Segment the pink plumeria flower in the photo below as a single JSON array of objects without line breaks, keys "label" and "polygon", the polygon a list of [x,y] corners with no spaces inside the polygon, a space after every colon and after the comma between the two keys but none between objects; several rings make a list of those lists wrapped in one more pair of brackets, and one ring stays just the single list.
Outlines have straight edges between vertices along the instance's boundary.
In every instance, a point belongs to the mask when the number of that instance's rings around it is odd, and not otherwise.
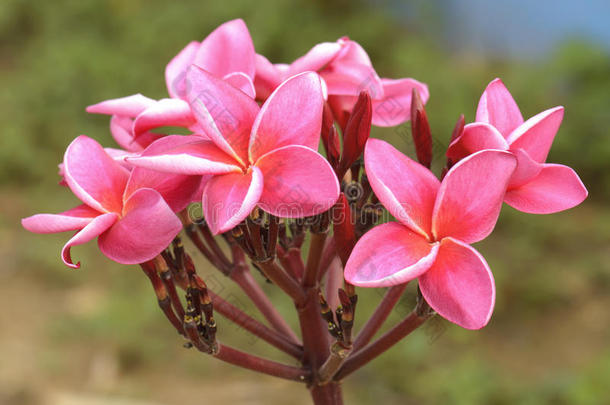
[{"label": "pink plumeria flower", "polygon": [[522,212],[538,214],[548,214],[565,210],[580,204],[588,195],[586,188],[574,170],[564,165],[545,163],[554,138],[562,121],[564,113],[564,107],[555,107],[542,112],[524,122],[522,115],[515,101],[500,79],[496,79],[488,85],[479,102],[476,117],[476,122],[465,126],[462,135],[453,141],[449,147],[447,155],[452,161],[457,161],[472,153],[486,149],[494,149],[510,151],[517,159],[519,165],[510,180],[504,202]]},{"label": "pink plumeria flower", "polygon": [[[68,187],[84,203],[60,214],[39,214],[23,219],[22,224],[27,230],[38,233],[52,233],[68,231],[78,231],[62,248],[62,259],[68,267],[79,268],[81,263],[73,264],[70,252],[71,247],[85,243],[97,237],[100,250],[110,259],[123,264],[141,263],[152,259],[165,249],[183,227],[174,212],[183,209],[196,195],[201,179],[195,176],[172,176],[137,168],[130,172],[108,155],[95,140],[81,135],[68,146],[64,158],[64,177]],[[143,152],[143,155],[159,152],[155,148],[174,147],[184,141],[170,137],[160,140],[157,146]]]},{"label": "pink plumeria flower", "polygon": [[484,258],[469,244],[482,240],[491,233],[498,218],[507,183],[516,166],[516,159],[508,152],[493,150],[482,151],[467,157],[451,168],[441,183],[428,169],[407,157],[386,142],[371,138],[367,143],[364,156],[366,172],[374,192],[390,214],[400,221],[382,224],[367,232],[357,243],[346,265],[345,279],[356,286],[369,287],[383,287],[401,284],[419,277],[419,286],[424,297],[431,307],[446,319],[468,329],[479,329],[487,324],[491,316],[495,300],[495,287],[492,274]]},{"label": "pink plumeria flower", "polygon": [[261,107],[251,98],[225,81],[193,65],[186,76],[189,86],[187,96],[201,128],[207,137],[190,136],[192,143],[166,150],[163,154],[126,159],[136,166],[173,173],[212,175],[203,192],[203,214],[214,234],[228,231],[245,219],[255,206],[279,217],[301,217],[314,215],[330,209],[339,196],[339,183],[329,163],[316,151],[320,136],[323,102],[322,87],[318,76],[311,72],[298,75],[281,84]]},{"label": "pink plumeria flower", "polygon": [[[189,86],[186,73],[188,68],[194,64],[229,83],[254,98],[255,53],[253,43],[248,29],[243,20],[237,19],[222,24],[205,38],[201,43],[194,41],[190,43],[173,58],[166,67],[165,76],[168,92],[171,98],[162,99],[157,101],[138,94],[117,99],[107,100],[88,107],[86,112],[112,115],[111,130],[119,145],[131,145],[136,143],[143,147],[147,146],[160,136],[149,131],[164,126],[174,126],[192,129],[196,121],[187,101],[187,90]],[[137,151],[125,148],[130,151]]]},{"label": "pink plumeria flower", "polygon": [[352,109],[360,92],[366,89],[372,97],[373,105],[373,125],[385,127],[399,125],[409,119],[412,90],[417,89],[425,104],[430,95],[426,85],[410,78],[396,80],[378,77],[366,52],[357,42],[344,37],[333,43],[327,42],[316,45],[305,55],[299,58],[289,65],[285,64],[272,64],[262,55],[256,55],[256,73],[255,82],[257,97],[263,100],[286,78],[305,71],[316,71],[322,78],[327,88],[328,100],[338,121],[344,126],[347,115]]}]

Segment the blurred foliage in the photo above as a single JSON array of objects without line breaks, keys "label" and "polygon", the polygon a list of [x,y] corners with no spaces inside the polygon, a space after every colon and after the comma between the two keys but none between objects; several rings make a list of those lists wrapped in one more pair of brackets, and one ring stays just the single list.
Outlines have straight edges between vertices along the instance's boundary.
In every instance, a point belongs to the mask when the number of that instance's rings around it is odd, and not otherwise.
[{"label": "blurred foliage", "polygon": [[[591,192],[590,200],[577,209],[551,216],[527,216],[506,207],[494,235],[479,245],[495,273],[499,298],[491,325],[482,333],[467,332],[438,319],[346,382],[348,403],[367,404],[383,399],[386,404],[607,404],[610,379],[609,318],[610,258],[610,214],[605,206],[610,200],[610,143],[607,136],[610,125],[610,55],[584,42],[568,42],[540,62],[493,59],[481,55],[451,51],[430,28],[449,23],[435,9],[423,8],[427,20],[405,26],[400,16],[376,1],[258,1],[207,2],[190,0],[181,2],[101,0],[90,1],[66,0],[46,1],[3,0],[0,4],[0,108],[4,130],[0,140],[0,248],[5,260],[0,275],[8,286],[30,286],[42,299],[61,304],[44,308],[39,364],[45,379],[81,381],[79,357],[94,351],[117,352],[122,376],[149,372],[151,366],[178,388],[181,380],[213,378],[219,366],[222,376],[251,376],[183,351],[159,313],[144,278],[101,257],[94,243],[75,249],[75,253],[91,271],[70,272],[61,267],[57,253],[67,235],[41,236],[28,234],[19,229],[18,218],[39,211],[55,212],[71,206],[69,194],[56,187],[56,167],[68,142],[84,133],[111,147],[107,116],[86,115],[84,107],[99,101],[140,92],[155,99],[166,95],[163,71],[167,62],[190,40],[201,39],[222,22],[239,16],[246,20],[258,51],[276,62],[292,61],[317,43],[348,35],[366,48],[379,74],[386,77],[414,77],[429,84],[431,97],[427,106],[439,165],[455,121],[462,112],[468,121],[473,120],[478,98],[491,78],[502,77],[527,118],[556,105],[564,105],[567,113],[548,160],[574,166]],[[376,136],[390,138],[400,149],[413,153],[408,126],[376,130]],[[382,291],[363,291],[357,319],[360,323],[372,310]],[[131,395],[151,396],[163,387],[152,385],[150,377],[135,388],[125,381],[120,385]],[[413,290],[391,317],[394,322],[411,308]],[[24,305],[38,302],[30,296],[16,295]],[[0,326],[7,333],[21,330],[12,323]],[[291,314],[290,306],[280,298],[282,313]],[[87,306],[73,296],[81,290],[86,297]],[[243,335],[227,337],[239,343]]]}]

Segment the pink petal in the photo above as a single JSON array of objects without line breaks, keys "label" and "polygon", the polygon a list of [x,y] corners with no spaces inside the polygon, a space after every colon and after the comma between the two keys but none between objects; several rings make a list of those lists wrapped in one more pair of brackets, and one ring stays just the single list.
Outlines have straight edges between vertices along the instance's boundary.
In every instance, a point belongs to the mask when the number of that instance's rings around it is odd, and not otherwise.
[{"label": "pink petal", "polygon": [[108,229],[118,220],[119,216],[115,213],[109,213],[105,214],[102,214],[93,219],[83,228],[74,235],[64,246],[61,253],[63,262],[69,267],[74,268],[80,268],[80,262],[74,264],[71,257],[71,247],[86,243],[105,232]]},{"label": "pink petal", "polygon": [[372,67],[361,64],[346,62],[338,63],[334,63],[319,73],[324,80],[327,86],[328,95],[342,95],[357,96],[362,90],[367,90],[373,99],[379,99],[383,98],[384,94],[383,84],[375,71]]},{"label": "pink petal", "polygon": [[186,101],[179,99],[162,99],[138,115],[135,120],[133,126],[133,132],[136,139],[142,134],[149,130],[165,126],[175,126],[188,128],[196,122],[194,115]]},{"label": "pink petal", "polygon": [[156,101],[140,94],[136,94],[134,95],[128,96],[116,99],[111,99],[87,107],[86,110],[89,113],[112,115],[118,115],[130,117],[135,117],[146,109],[154,105]]},{"label": "pink petal", "polygon": [[[160,193],[163,198],[174,212],[178,212],[184,209],[192,202],[198,200],[197,196],[200,186],[201,180],[201,176],[170,174],[154,170],[137,167],[132,171],[124,193],[124,199],[127,200],[132,193],[141,188],[150,188],[155,190]],[[171,135],[163,138],[150,146],[146,150],[142,152],[141,156],[155,156],[173,148],[192,143],[193,141],[190,136]]]},{"label": "pink petal", "polygon": [[477,110],[476,117],[476,122],[486,122],[496,127],[501,134],[506,137],[516,128],[523,123],[523,118],[515,101],[503,83],[500,79],[495,79],[488,85],[480,99]]},{"label": "pink petal", "polygon": [[493,229],[498,218],[508,182],[516,167],[516,158],[509,152],[493,150],[484,150],[471,155],[452,167],[444,178],[439,189],[434,208],[432,223],[432,232],[436,241],[450,236],[468,243],[480,241],[490,234]]},{"label": "pink petal", "polygon": [[255,99],[256,95],[254,84],[251,78],[242,72],[234,72],[223,77],[223,80],[227,82],[236,88],[240,90],[250,97],[250,98]]},{"label": "pink petal", "polygon": [[373,100],[373,125],[381,127],[389,127],[399,125],[410,120],[411,100],[413,89],[417,90],[424,104],[426,103],[429,97],[429,92],[426,84],[410,78],[405,78],[396,80],[383,78],[381,81],[383,88],[383,98]]},{"label": "pink petal", "polygon": [[339,195],[339,185],[336,175],[327,160],[315,151],[303,146],[292,145],[276,149],[260,157],[255,164],[261,171],[265,180],[263,192],[260,198],[259,205],[262,209],[278,217],[291,218],[298,218],[315,215],[324,212],[334,205]]},{"label": "pink petal", "polygon": [[252,127],[249,148],[250,161],[254,162],[261,156],[275,149],[289,145],[302,145],[317,150],[320,135],[324,100],[320,80],[317,74],[311,72],[307,72],[292,77],[281,84],[271,95],[263,105]]},{"label": "pink petal", "polygon": [[508,143],[497,129],[489,124],[482,122],[475,122],[465,126],[461,136],[460,136],[451,143],[447,151],[447,157],[454,162],[456,162],[476,152],[487,149],[508,150]]},{"label": "pink petal", "polygon": [[530,181],[538,175],[544,166],[545,165],[535,161],[522,149],[510,150],[517,159],[517,167],[510,179],[507,190],[510,190],[518,187]]},{"label": "pink petal", "polygon": [[199,125],[207,136],[221,149],[245,165],[248,160],[247,149],[252,125],[260,109],[255,101],[244,93],[223,80],[196,66],[192,66],[188,71],[187,76],[188,84],[187,95],[190,105]]},{"label": "pink petal", "polygon": [[361,64],[367,66],[372,67],[371,61],[368,55],[361,45],[356,42],[351,40],[347,37],[342,37],[337,41],[342,47],[341,51],[337,56],[334,62],[339,63],[354,63]]},{"label": "pink petal", "polygon": [[325,42],[316,45],[303,56],[295,60],[289,67],[289,74],[290,76],[307,71],[318,71],[323,68],[334,59],[341,49],[341,45],[336,42]]},{"label": "pink petal", "polygon": [[395,222],[390,222],[375,227],[365,234],[358,242],[354,248],[347,262],[344,274],[346,281],[360,287],[386,287],[406,283],[418,277],[429,269],[435,261],[439,244],[431,244],[424,238],[403,225]]},{"label": "pink petal", "polygon": [[64,156],[64,177],[69,187],[78,198],[86,204],[100,212],[120,212],[123,204],[122,195],[129,176],[129,172],[109,156],[95,140],[85,136],[78,136],[68,147]]},{"label": "pink petal", "polygon": [[523,148],[531,158],[541,163],[545,162],[555,136],[561,124],[564,113],[564,108],[560,106],[544,111],[529,119],[510,134],[507,139],[511,149]]},{"label": "pink petal", "polygon": [[201,44],[197,52],[193,63],[216,76],[221,77],[234,72],[243,72],[251,78],[253,78],[255,73],[255,55],[254,46],[248,29],[244,21],[240,19],[236,19],[222,24],[206,37]]},{"label": "pink petal", "polygon": [[133,119],[129,117],[113,115],[110,122],[110,127],[111,133],[117,144],[127,151],[132,152],[139,152],[156,140],[164,136],[163,134],[148,132],[143,133],[138,136],[137,141],[134,137],[133,132]]},{"label": "pink petal", "polygon": [[428,169],[404,155],[387,142],[371,138],[367,142],[364,155],[365,167],[368,179],[375,194],[392,216],[412,230],[427,238],[430,234],[432,214],[436,196],[440,182]]},{"label": "pink petal", "polygon": [[142,263],[152,259],[168,246],[174,238],[182,229],[182,223],[163,199],[159,193],[151,189],[139,189],[126,200],[122,218],[98,238],[98,245],[103,254],[115,261],[122,264],[133,264]]},{"label": "pink petal", "polygon": [[165,71],[165,75],[166,83],[169,95],[173,98],[177,98],[186,99],[186,80],[185,82],[187,68],[191,65],[200,46],[200,42],[192,41],[175,56],[167,65]]},{"label": "pink petal", "polygon": [[516,209],[523,212],[537,214],[549,214],[565,210],[578,205],[588,196],[588,192],[580,179],[573,169],[566,166],[554,164],[544,164],[542,169],[538,175],[530,181],[520,187],[507,191],[505,198],[505,202]]},{"label": "pink petal", "polygon": [[256,54],[255,58],[256,64],[256,75],[254,79],[254,86],[255,84],[257,99],[266,100],[273,91],[282,81],[282,75],[275,65],[272,64],[268,59],[261,55]]},{"label": "pink petal", "polygon": [[213,233],[218,234],[228,231],[233,228],[246,218],[258,202],[263,190],[263,176],[259,168],[253,167],[247,174],[237,173],[216,176],[209,180],[203,192],[203,212],[207,223]]},{"label": "pink petal", "polygon": [[430,269],[419,278],[419,285],[423,296],[432,308],[440,315],[446,319],[466,329],[479,329],[485,326],[490,320],[495,302],[495,285],[492,273],[484,258],[473,248],[459,240],[451,238],[446,238],[441,241],[436,260]]},{"label": "pink petal", "polygon": [[24,228],[31,232],[43,234],[80,230],[90,223],[95,218],[101,214],[87,205],[83,204],[59,214],[39,214],[22,219],[21,223]]},{"label": "pink petal", "polygon": [[148,147],[153,147],[157,142],[161,142],[162,147],[153,149],[158,155],[149,155],[126,158],[126,161],[138,167],[169,173],[192,175],[215,174],[222,174],[242,171],[239,165],[232,157],[227,155],[221,150],[211,141],[199,136],[192,135],[185,138],[185,142],[178,145],[173,145],[171,148],[163,150],[166,145],[174,143],[172,140],[164,141],[167,137],[163,138]]}]

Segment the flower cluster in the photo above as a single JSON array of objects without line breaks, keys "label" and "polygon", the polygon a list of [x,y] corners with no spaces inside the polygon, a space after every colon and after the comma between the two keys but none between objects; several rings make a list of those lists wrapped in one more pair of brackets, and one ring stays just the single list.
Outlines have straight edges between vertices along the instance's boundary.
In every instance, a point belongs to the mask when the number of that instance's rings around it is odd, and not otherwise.
[{"label": "flower cluster", "polygon": [[[259,208],[270,216],[286,219],[312,217],[328,212],[337,202],[348,181],[362,182],[386,209],[397,221],[350,230],[350,224],[335,222],[335,240],[345,265],[344,280],[358,287],[383,287],[403,284],[418,278],[422,295],[433,309],[450,321],[469,329],[481,328],[490,320],[495,298],[494,280],[486,261],[470,244],[488,237],[496,224],[503,201],[520,211],[539,214],[557,212],[578,205],[588,194],[575,172],[568,167],[544,162],[563,117],[563,107],[553,108],[524,121],[515,101],[499,79],[494,80],[481,96],[474,123],[457,126],[447,153],[447,166],[441,182],[430,170],[431,138],[424,105],[429,96],[427,86],[411,78],[395,79],[379,78],[362,46],[345,37],[333,42],[319,44],[290,64],[274,64],[256,52],[245,22],[236,19],[220,26],[201,42],[191,42],[170,61],[164,73],[169,97],[157,101],[139,94],[106,101],[88,107],[87,112],[110,115],[110,130],[120,149],[104,148],[92,139],[81,135],[68,146],[60,171],[62,181],[83,204],[62,213],[34,215],[21,221],[26,229],[39,233],[77,231],[62,249],[62,260],[70,267],[79,267],[71,259],[70,248],[97,238],[100,249],[108,258],[124,264],[145,263],[160,255],[184,227],[179,215],[191,202],[201,201],[206,224],[214,235],[230,232]],[[369,138],[370,126],[396,126],[411,119],[419,164],[384,141]],[[190,135],[168,135],[166,127],[184,127]],[[321,139],[326,155],[317,152]],[[360,172],[362,154],[366,176]]]}]

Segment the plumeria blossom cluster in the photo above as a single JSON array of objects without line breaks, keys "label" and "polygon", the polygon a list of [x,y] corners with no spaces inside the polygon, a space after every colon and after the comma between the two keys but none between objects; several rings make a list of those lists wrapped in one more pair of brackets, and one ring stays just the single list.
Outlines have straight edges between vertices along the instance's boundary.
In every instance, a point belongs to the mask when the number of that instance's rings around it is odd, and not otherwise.
[{"label": "plumeria blossom cluster", "polygon": [[[470,245],[487,237],[496,225],[503,202],[525,213],[548,214],[578,206],[587,197],[586,189],[572,168],[545,162],[563,117],[563,107],[551,108],[525,121],[515,101],[499,78],[490,83],[480,99],[475,122],[465,125],[462,115],[452,134],[440,180],[431,170],[432,136],[424,106],[429,96],[427,85],[411,78],[391,79],[379,77],[363,47],[346,37],[317,45],[290,64],[274,63],[256,52],[248,29],[242,19],[225,22],[200,42],[191,42],[168,63],[164,74],[169,97],[157,101],[140,94],[100,102],[87,108],[90,113],[110,115],[110,131],[120,148],[104,148],[89,136],[78,136],[67,149],[60,170],[62,181],[82,203],[60,214],[39,214],[22,220],[24,228],[36,233],[76,232],[61,251],[64,264],[76,268],[69,249],[97,238],[101,253],[121,264],[140,264],[150,278],[166,316],[190,344],[230,362],[273,375],[309,382],[316,403],[337,403],[325,397],[329,381],[340,380],[436,313],[467,329],[479,329],[489,322],[495,302],[494,280],[486,260]],[[302,361],[303,368],[295,369],[217,346],[211,306],[233,321],[237,310],[207,289],[179,240],[183,230],[212,265],[231,277],[246,291],[271,325],[245,328]],[[257,269],[292,298],[300,312],[302,344],[262,294],[259,286],[250,278],[246,255]],[[369,343],[408,282],[417,279],[421,297],[415,312],[387,339]],[[353,342],[350,335],[357,298],[354,287],[391,287],[380,307]],[[417,157],[416,162],[385,141],[370,137],[371,126],[392,127],[410,120]],[[203,241],[187,208],[193,202],[201,202],[204,221],[198,225]],[[329,338],[310,333],[323,319],[336,343],[325,349]],[[312,238],[306,263],[300,253],[306,230]],[[232,252],[229,260],[213,235],[222,235]],[[177,295],[175,284],[187,291],[186,313]],[[189,135],[171,135],[167,127],[183,127]],[[395,219],[378,225],[385,210]]]}]

